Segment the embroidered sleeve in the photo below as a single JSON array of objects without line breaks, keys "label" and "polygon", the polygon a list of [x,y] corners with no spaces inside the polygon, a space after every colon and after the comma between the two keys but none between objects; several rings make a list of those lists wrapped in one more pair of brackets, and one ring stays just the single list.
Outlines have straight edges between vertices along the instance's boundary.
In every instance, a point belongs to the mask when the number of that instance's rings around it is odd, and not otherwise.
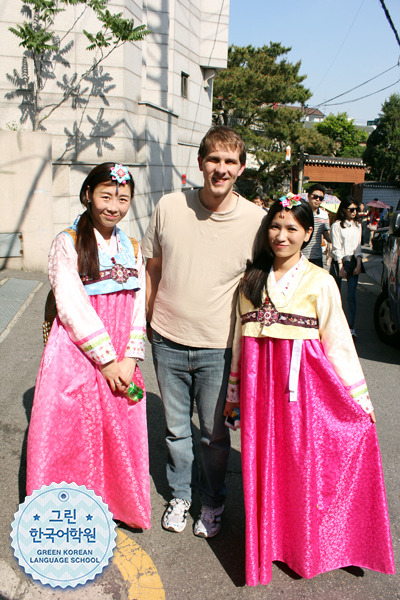
[{"label": "embroidered sleeve", "polygon": [[367,414],[371,413],[373,408],[369,395],[365,379],[349,328],[347,321],[342,309],[340,294],[334,279],[330,276],[326,278],[317,301],[317,311],[319,322],[320,338],[326,355],[342,383],[356,403],[360,405]]},{"label": "embroidered sleeve", "polygon": [[98,364],[104,364],[114,359],[117,355],[111,341],[110,337],[103,324],[90,302],[79,276],[77,268],[77,254],[70,236],[65,232],[56,237],[52,245],[49,256],[49,280],[54,292],[57,307],[58,315],[72,341],[90,358]]},{"label": "embroidered sleeve", "polygon": [[141,250],[139,248],[137,260],[137,266],[140,289],[135,292],[135,298],[132,316],[129,341],[125,353],[125,357],[132,357],[142,361],[145,356],[145,334],[146,326],[145,303],[145,266]]},{"label": "embroidered sleeve", "polygon": [[352,385],[345,387],[355,402],[361,406],[365,412],[369,414],[373,411],[373,407],[370,399],[365,379],[360,380],[362,381],[357,382]]},{"label": "embroidered sleeve", "polygon": [[238,297],[237,305],[235,326],[232,349],[232,358],[226,398],[227,402],[238,403],[240,402],[240,379],[241,357],[242,331],[241,317],[239,303],[240,305],[240,297]]}]

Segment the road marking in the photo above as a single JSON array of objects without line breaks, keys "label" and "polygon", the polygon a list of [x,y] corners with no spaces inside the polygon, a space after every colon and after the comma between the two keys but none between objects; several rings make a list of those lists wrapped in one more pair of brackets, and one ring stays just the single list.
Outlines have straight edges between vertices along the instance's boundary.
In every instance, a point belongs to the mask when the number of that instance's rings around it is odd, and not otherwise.
[{"label": "road marking", "polygon": [[128,593],[129,600],[165,600],[165,594],[162,583],[152,559],[138,545],[119,529],[117,529],[117,538],[116,547],[114,552],[113,563],[117,566],[123,577],[130,585]]}]

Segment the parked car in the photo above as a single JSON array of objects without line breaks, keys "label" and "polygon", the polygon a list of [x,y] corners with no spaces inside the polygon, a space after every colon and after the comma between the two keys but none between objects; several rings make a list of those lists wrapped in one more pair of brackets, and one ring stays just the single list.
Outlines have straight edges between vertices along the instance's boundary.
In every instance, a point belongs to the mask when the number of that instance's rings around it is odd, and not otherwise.
[{"label": "parked car", "polygon": [[394,212],[390,222],[387,239],[385,240],[383,250],[383,268],[381,286],[381,292],[376,301],[374,311],[374,322],[377,333],[380,339],[386,343],[400,347],[400,210]]}]

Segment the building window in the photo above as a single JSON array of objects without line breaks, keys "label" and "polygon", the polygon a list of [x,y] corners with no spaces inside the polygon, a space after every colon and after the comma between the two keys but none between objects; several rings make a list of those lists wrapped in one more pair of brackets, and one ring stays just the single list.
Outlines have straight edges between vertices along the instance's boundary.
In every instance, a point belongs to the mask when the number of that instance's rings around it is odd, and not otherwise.
[{"label": "building window", "polygon": [[181,75],[181,96],[184,98],[188,98],[188,84],[189,76],[186,72],[185,74],[182,70]]}]

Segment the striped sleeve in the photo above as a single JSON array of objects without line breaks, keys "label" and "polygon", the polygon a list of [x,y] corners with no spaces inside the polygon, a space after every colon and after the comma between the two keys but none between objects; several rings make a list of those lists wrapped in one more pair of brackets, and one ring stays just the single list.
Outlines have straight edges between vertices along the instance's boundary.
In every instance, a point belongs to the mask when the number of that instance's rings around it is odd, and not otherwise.
[{"label": "striped sleeve", "polygon": [[238,297],[236,309],[236,317],[232,351],[232,359],[227,391],[226,401],[232,403],[240,403],[240,383],[241,361],[242,328],[241,323],[240,308],[239,310],[240,301],[240,297]]},{"label": "striped sleeve", "polygon": [[104,364],[114,359],[115,357],[115,352],[108,333],[104,328],[83,339],[76,342],[77,346],[79,346],[82,351],[96,363]]},{"label": "striped sleeve", "polygon": [[363,408],[363,410],[369,414],[373,411],[373,407],[369,395],[367,385],[365,379],[349,386],[346,386],[346,388],[353,400]]}]

